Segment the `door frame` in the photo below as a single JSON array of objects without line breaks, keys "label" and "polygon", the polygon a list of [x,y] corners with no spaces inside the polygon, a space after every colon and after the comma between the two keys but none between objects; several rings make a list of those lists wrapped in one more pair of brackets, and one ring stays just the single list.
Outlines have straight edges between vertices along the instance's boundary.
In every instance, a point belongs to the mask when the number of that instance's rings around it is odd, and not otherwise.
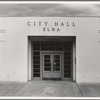
[{"label": "door frame", "polygon": [[61,51],[41,51],[40,54],[40,77],[42,81],[43,79],[43,54],[50,54],[48,53],[53,54],[61,54],[61,66],[62,64],[61,69],[61,79],[63,82],[64,78],[64,53]]},{"label": "door frame", "polygon": [[[59,53],[55,54],[56,53],[45,53],[47,54],[43,53],[42,55],[43,59],[42,57],[43,61],[43,72],[42,76],[43,74],[43,79],[46,78],[62,78],[62,73],[60,72],[62,72],[61,68],[62,64],[61,61],[62,57],[60,56],[63,54]],[[50,62],[55,62],[53,61],[54,59],[54,55],[59,55],[60,59],[60,70],[58,71],[53,71],[53,64],[51,64],[51,71],[45,71],[44,68],[44,56],[46,55],[50,55]],[[54,76],[54,74],[55,74],[55,75]],[[47,75],[47,76],[46,77],[46,75]]]}]

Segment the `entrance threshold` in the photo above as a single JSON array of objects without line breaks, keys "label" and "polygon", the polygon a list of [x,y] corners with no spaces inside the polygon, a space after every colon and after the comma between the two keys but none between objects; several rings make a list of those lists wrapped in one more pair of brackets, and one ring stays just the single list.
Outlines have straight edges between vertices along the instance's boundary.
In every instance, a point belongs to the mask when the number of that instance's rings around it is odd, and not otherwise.
[{"label": "entrance threshold", "polygon": [[52,81],[50,80],[57,81],[61,81],[61,78],[43,78],[43,80],[49,80]]}]

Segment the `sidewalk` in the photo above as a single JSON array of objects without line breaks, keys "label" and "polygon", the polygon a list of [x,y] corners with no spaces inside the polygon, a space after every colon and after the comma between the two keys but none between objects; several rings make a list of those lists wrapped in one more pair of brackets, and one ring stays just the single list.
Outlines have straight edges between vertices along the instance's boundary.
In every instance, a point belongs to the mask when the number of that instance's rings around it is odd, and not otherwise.
[{"label": "sidewalk", "polygon": [[81,92],[84,97],[100,97],[100,84],[79,84],[78,87],[79,87]]},{"label": "sidewalk", "polygon": [[25,97],[23,96],[28,97],[84,97],[82,96],[87,97],[96,97],[94,96],[99,97],[100,95],[100,85],[89,85],[83,84],[77,85],[77,84],[73,82],[59,81],[32,81],[30,82],[23,83],[13,82],[0,82],[0,97],[7,97],[5,96],[10,97],[8,96],[13,97]]}]

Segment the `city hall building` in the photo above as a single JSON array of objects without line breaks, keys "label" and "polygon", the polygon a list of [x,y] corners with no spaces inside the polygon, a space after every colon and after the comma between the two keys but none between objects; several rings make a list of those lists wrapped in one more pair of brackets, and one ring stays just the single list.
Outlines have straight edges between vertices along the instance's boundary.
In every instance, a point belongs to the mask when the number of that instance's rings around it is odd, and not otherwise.
[{"label": "city hall building", "polygon": [[100,81],[100,17],[0,17],[0,81],[15,81],[20,82],[18,81],[24,82],[37,80],[41,80],[41,81],[45,80],[49,80],[70,81],[78,83],[99,83]]}]

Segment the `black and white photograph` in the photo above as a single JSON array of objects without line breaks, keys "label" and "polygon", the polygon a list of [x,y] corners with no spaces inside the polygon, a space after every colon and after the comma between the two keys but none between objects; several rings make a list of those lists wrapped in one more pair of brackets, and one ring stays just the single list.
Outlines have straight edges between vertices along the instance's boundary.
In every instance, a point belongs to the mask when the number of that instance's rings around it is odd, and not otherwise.
[{"label": "black and white photograph", "polygon": [[88,2],[84,1],[82,2],[76,1],[78,2],[70,1],[72,2],[65,1],[59,2],[47,1],[37,2],[33,1],[21,2],[0,2],[0,97],[16,97],[14,98],[20,97],[20,98],[24,97],[28,97],[35,98],[33,97],[42,98],[74,98],[85,98],[90,97],[90,98],[94,97],[99,98],[100,96],[100,2],[92,2],[94,1]]}]

